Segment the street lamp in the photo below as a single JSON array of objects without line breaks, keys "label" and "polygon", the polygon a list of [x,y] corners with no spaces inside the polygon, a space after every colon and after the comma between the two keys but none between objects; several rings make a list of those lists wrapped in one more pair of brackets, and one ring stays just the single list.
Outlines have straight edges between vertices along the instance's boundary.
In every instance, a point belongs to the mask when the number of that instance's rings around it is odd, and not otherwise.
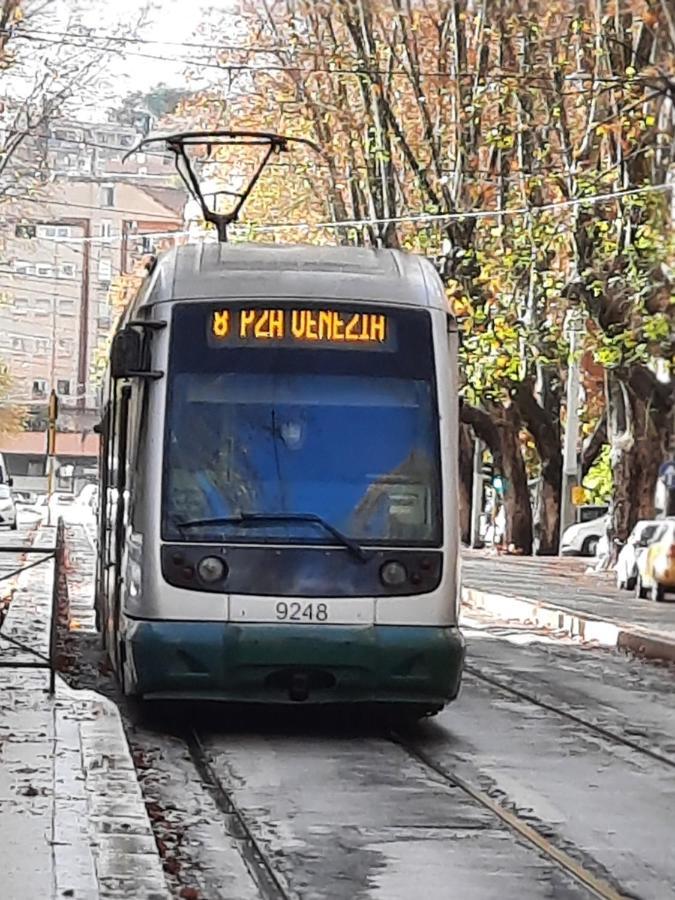
[{"label": "street lamp", "polygon": [[563,448],[563,463],[560,520],[560,546],[562,546],[562,536],[566,528],[574,523],[574,506],[572,500],[573,488],[579,484],[579,473],[578,450],[580,432],[579,406],[580,396],[580,353],[582,344],[581,340],[585,325],[582,308],[576,304],[569,309],[565,319],[564,331],[569,343],[568,370],[566,400],[566,417]]}]

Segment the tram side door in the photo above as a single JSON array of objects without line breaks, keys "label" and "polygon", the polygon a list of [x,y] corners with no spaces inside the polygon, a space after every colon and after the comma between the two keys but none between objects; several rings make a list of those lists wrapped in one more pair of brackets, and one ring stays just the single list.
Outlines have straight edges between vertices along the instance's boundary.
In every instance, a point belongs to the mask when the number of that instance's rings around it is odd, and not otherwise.
[{"label": "tram side door", "polygon": [[129,424],[129,414],[132,391],[131,385],[118,383],[115,386],[115,417],[114,440],[112,450],[111,497],[113,501],[110,512],[108,539],[110,543],[108,588],[109,608],[109,618],[115,643],[110,646],[111,653],[118,671],[120,666],[118,633],[120,617],[124,558],[124,545],[126,520],[128,456]]}]

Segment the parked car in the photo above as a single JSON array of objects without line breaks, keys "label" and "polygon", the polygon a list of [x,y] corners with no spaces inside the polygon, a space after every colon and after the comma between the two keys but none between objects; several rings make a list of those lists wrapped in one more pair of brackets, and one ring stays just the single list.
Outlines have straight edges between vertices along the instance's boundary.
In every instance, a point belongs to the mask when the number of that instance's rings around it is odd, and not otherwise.
[{"label": "parked car", "polygon": [[607,515],[608,511],[608,507],[605,505],[584,505],[577,508],[577,523],[586,523]]},{"label": "parked car", "polygon": [[675,520],[669,519],[663,523],[656,533],[652,542],[638,558],[638,574],[636,587],[637,595],[641,598],[649,597],[656,602],[664,600],[666,594],[671,592],[675,593]]},{"label": "parked car", "polygon": [[13,496],[17,506],[32,506],[36,501],[36,494],[30,491],[18,489],[13,489]]},{"label": "parked car", "polygon": [[33,502],[29,505],[22,506],[22,516],[26,519],[33,519],[37,518],[39,521],[46,522],[48,517],[48,511],[47,498],[45,494],[36,494]]},{"label": "parked car", "polygon": [[75,498],[74,494],[70,493],[55,493],[52,497],[54,504],[61,506],[62,505],[69,505],[75,502]]},{"label": "parked car", "polygon": [[633,529],[626,543],[620,551],[616,566],[616,581],[618,589],[635,590],[638,576],[638,559],[642,552],[653,540],[663,524],[662,520],[644,520],[638,522]]},{"label": "parked car", "polygon": [[17,529],[17,514],[16,505],[12,493],[10,485],[6,483],[0,483],[0,525],[9,527],[12,531]]},{"label": "parked car", "polygon": [[606,530],[608,522],[607,515],[578,523],[567,528],[563,534],[560,547],[562,555],[592,557],[596,555],[600,540]]}]

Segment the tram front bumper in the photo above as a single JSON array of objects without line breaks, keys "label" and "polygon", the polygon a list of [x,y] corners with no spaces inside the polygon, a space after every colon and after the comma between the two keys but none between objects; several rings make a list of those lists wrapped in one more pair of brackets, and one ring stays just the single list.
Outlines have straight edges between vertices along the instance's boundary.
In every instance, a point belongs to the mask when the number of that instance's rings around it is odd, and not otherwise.
[{"label": "tram front bumper", "polygon": [[428,707],[442,706],[458,694],[464,658],[464,638],[457,627],[399,626],[376,625],[360,627],[296,625],[265,625],[206,622],[181,622],[127,620],[124,650],[129,687],[133,693],[148,698],[201,698],[242,702],[291,703],[302,701],[313,703],[352,702],[421,704]]}]

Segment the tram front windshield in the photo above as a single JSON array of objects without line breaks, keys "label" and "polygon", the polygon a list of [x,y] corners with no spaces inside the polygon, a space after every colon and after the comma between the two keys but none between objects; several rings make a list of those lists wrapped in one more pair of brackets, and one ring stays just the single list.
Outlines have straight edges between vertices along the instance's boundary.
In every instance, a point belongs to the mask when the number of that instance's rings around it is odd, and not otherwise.
[{"label": "tram front windshield", "polygon": [[[197,304],[174,310],[168,376],[162,530],[164,540],[332,544],[336,543],[325,523],[361,544],[433,546],[441,544],[441,498],[439,434],[430,315],[421,310],[387,311],[376,310],[360,314],[326,312],[322,321],[317,311],[304,307],[291,319],[290,306],[279,309],[275,327],[261,310],[223,309]],[[258,333],[243,326],[258,314]],[[299,312],[306,313],[309,326],[304,326]]]}]

